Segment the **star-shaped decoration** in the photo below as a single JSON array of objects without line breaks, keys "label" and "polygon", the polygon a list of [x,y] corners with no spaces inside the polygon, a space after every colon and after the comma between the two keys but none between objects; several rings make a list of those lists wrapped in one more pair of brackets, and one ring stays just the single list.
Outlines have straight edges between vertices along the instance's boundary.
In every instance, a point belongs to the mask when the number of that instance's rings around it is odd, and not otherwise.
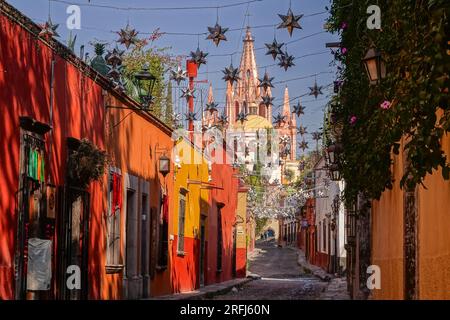
[{"label": "star-shaped decoration", "polygon": [[224,113],[220,115],[217,120],[219,124],[224,125],[226,125],[228,122],[228,118],[225,113]]},{"label": "star-shaped decoration", "polygon": [[108,51],[107,56],[106,54],[105,59],[108,65],[114,66],[118,66],[122,65],[122,60],[123,62],[122,56],[124,53],[124,51],[119,50],[117,47],[112,50],[113,51]]},{"label": "star-shaped decoration", "polygon": [[192,61],[194,61],[197,65],[199,68],[201,65],[202,64],[206,64],[206,57],[208,54],[209,53],[205,53],[198,48],[200,47],[197,47],[197,49],[195,52],[191,51],[190,56],[191,54]]},{"label": "star-shaped decoration", "polygon": [[294,108],[293,113],[297,115],[299,117],[304,114],[305,107],[302,106],[299,100],[297,104],[297,105],[294,106]]},{"label": "star-shaped decoration", "polygon": [[39,36],[42,37],[59,37],[59,35],[56,30],[59,26],[59,24],[53,24],[51,18],[49,17],[47,21],[41,26],[42,28],[43,29],[39,32]]},{"label": "star-shaped decoration", "polygon": [[274,117],[274,124],[275,122],[277,126],[281,126],[282,122],[283,124],[285,120],[285,116],[279,113]]},{"label": "star-shaped decoration", "polygon": [[247,119],[248,115],[244,112],[239,112],[241,113],[238,113],[236,120],[236,121],[240,121],[242,123],[245,121],[249,120]]},{"label": "star-shaped decoration", "polygon": [[284,15],[278,14],[282,21],[278,27],[278,29],[282,28],[286,28],[288,31],[290,36],[292,36],[293,29],[295,28],[302,29],[302,28],[299,23],[299,21],[303,16],[303,14],[299,15],[294,15],[290,7],[286,15]]},{"label": "star-shaped decoration", "polygon": [[284,44],[285,43],[277,43],[276,39],[274,38],[273,42],[271,44],[267,44],[266,42],[265,46],[266,46],[268,50],[267,49],[266,55],[272,55],[273,59],[276,60],[277,55],[281,55],[282,53],[281,49]]},{"label": "star-shaped decoration", "polygon": [[299,134],[303,136],[304,135],[307,133],[307,127],[303,127],[302,124],[297,130]]},{"label": "star-shaped decoration", "polygon": [[184,97],[185,98],[188,103],[190,99],[191,98],[195,98],[194,94],[195,90],[196,89],[191,90],[190,88],[185,88],[187,89],[182,89],[182,93],[181,97]]},{"label": "star-shaped decoration", "polygon": [[312,91],[308,94],[310,95],[314,95],[317,100],[318,95],[324,94],[322,92],[323,86],[318,86],[316,80],[313,87],[309,87],[309,89]]},{"label": "star-shaped decoration", "polygon": [[124,45],[128,50],[131,45],[135,45],[140,41],[137,37],[139,33],[134,29],[132,29],[128,22],[125,28],[126,29],[122,29],[118,32],[116,32],[119,36],[119,40],[118,38],[117,42]]},{"label": "star-shaped decoration", "polygon": [[228,30],[228,28],[222,28],[217,22],[214,27],[208,27],[208,30],[210,33],[207,37],[206,39],[211,40],[215,43],[216,46],[218,46],[221,40],[222,41],[227,41],[227,39],[225,35],[224,35]]},{"label": "star-shaped decoration", "polygon": [[170,80],[174,80],[179,86],[182,80],[183,81],[185,80],[187,75],[186,71],[182,69],[180,65],[179,64],[176,70],[170,70],[171,75],[170,76]]},{"label": "star-shaped decoration", "polygon": [[173,113],[172,116],[173,127],[174,126],[176,128],[180,127],[182,118],[181,114],[177,113]]},{"label": "star-shaped decoration", "polygon": [[186,119],[186,120],[190,121],[194,121],[198,120],[196,118],[196,113],[194,112],[189,111],[186,115],[185,113]]},{"label": "star-shaped decoration", "polygon": [[307,143],[304,139],[303,141],[299,143],[299,147],[304,151],[306,149],[308,149],[308,141]]},{"label": "star-shaped decoration", "polygon": [[290,138],[286,135],[285,135],[281,137],[280,138],[280,144],[286,145],[287,144],[290,142]]},{"label": "star-shaped decoration", "polygon": [[312,135],[312,139],[317,141],[321,139],[322,133],[317,131],[316,132],[312,132],[311,135]]},{"label": "star-shaped decoration", "polygon": [[212,113],[218,111],[217,106],[218,108],[218,104],[212,101],[211,103],[207,103],[205,109],[205,111]]},{"label": "star-shaped decoration", "polygon": [[267,90],[269,87],[274,88],[272,82],[274,78],[273,77],[269,77],[268,72],[267,74],[267,70],[264,75],[263,79],[259,79],[260,83],[258,86],[264,88],[267,92]]},{"label": "star-shaped decoration", "polygon": [[229,65],[231,66],[225,68],[225,69],[221,71],[224,73],[223,79],[226,81],[230,81],[230,85],[234,85],[232,84],[240,79],[239,75],[239,71],[238,68],[234,68],[232,64]]},{"label": "star-shaped decoration", "polygon": [[275,98],[268,95],[266,95],[262,97],[262,102],[268,109],[271,106],[273,106],[273,102]]},{"label": "star-shaped decoration", "polygon": [[285,69],[286,72],[287,70],[287,69],[295,65],[292,61],[296,58],[293,56],[288,54],[287,49],[286,51],[282,53],[280,57],[278,58],[280,62],[277,64],[281,67]]},{"label": "star-shaped decoration", "polygon": [[305,168],[306,164],[304,160],[302,160],[299,162],[299,166],[298,167],[300,171],[303,171]]},{"label": "star-shaped decoration", "polygon": [[111,65],[113,66],[109,66],[109,70],[107,74],[107,77],[113,80],[114,80],[118,81],[121,77],[121,66]]}]

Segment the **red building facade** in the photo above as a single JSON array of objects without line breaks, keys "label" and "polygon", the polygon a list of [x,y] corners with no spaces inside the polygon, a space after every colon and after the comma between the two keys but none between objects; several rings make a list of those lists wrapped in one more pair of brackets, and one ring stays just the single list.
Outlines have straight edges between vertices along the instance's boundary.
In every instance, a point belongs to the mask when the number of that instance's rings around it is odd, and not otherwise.
[{"label": "red building facade", "polygon": [[[88,259],[93,248],[99,245],[98,230],[91,228],[89,221],[100,219],[106,204],[100,183],[93,183],[84,191],[67,183],[67,160],[72,148],[76,148],[81,139],[87,139],[100,149],[104,150],[104,137],[103,130],[104,114],[103,103],[102,86],[94,84],[94,71],[84,65],[62,45],[50,39],[38,38],[40,28],[3,1],[0,8],[0,105],[3,112],[3,124],[0,128],[0,137],[5,149],[0,154],[0,164],[2,172],[0,176],[0,286],[0,299],[69,298],[65,287],[67,266],[79,265],[81,274],[81,289],[73,291],[70,298],[86,298],[92,295],[96,285],[92,280],[96,273],[96,261]],[[51,267],[51,274],[45,291],[32,291],[41,285],[27,281],[31,268],[28,263],[36,245],[48,252],[46,257]]]}]

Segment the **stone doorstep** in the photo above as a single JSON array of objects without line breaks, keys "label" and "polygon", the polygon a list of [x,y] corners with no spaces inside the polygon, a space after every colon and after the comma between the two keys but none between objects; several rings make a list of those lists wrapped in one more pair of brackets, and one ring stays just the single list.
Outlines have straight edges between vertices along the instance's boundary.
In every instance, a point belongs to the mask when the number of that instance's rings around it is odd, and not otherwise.
[{"label": "stone doorstep", "polygon": [[252,278],[240,278],[227,281],[220,283],[209,285],[193,291],[162,296],[146,299],[149,300],[199,300],[203,298],[209,299],[217,295],[228,293],[234,287],[238,288],[249,282],[253,280]]}]

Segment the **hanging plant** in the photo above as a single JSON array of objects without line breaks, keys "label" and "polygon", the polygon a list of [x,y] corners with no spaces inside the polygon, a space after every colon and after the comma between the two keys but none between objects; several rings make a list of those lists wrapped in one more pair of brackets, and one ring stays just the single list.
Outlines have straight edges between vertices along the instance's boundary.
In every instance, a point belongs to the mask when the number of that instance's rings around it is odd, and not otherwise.
[{"label": "hanging plant", "polygon": [[68,159],[67,169],[68,181],[70,185],[83,189],[87,188],[92,181],[100,181],[104,175],[105,167],[107,163],[107,156],[106,152],[99,149],[91,142],[86,139],[82,139],[76,149],[71,152]]}]

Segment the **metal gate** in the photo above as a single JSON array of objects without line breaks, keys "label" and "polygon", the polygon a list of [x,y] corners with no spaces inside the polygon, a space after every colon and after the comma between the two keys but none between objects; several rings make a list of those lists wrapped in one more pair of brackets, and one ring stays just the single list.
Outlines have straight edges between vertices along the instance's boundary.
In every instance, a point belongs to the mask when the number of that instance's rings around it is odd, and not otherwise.
[{"label": "metal gate", "polygon": [[[88,284],[88,247],[89,231],[90,209],[90,194],[85,190],[74,187],[66,186],[60,188],[60,206],[58,223],[58,262],[57,275],[58,299],[63,300],[87,300],[89,291]],[[80,273],[80,282],[81,286],[79,289],[69,288],[67,282],[68,279],[74,272],[67,273],[69,266],[77,266]]]}]

